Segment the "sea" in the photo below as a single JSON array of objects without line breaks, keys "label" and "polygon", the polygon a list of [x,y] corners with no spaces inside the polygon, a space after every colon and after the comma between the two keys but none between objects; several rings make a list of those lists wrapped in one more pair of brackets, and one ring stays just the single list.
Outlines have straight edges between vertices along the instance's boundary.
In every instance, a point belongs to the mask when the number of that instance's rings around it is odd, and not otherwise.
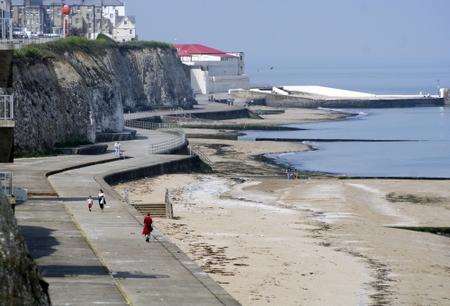
[{"label": "sea", "polygon": [[[303,130],[289,131],[248,131],[243,138],[251,139],[262,138],[281,138],[298,139],[312,145],[316,151],[267,155],[277,162],[299,170],[332,174],[351,177],[432,178],[450,178],[450,107],[417,107],[411,108],[368,109],[343,109],[355,115],[346,120],[293,125]],[[310,67],[286,68],[268,67],[249,70],[249,74],[253,83],[261,85],[320,85],[379,94],[410,94],[425,93],[438,94],[438,87],[450,87],[450,66],[437,66],[433,67],[425,66],[347,68],[343,67]]]}]

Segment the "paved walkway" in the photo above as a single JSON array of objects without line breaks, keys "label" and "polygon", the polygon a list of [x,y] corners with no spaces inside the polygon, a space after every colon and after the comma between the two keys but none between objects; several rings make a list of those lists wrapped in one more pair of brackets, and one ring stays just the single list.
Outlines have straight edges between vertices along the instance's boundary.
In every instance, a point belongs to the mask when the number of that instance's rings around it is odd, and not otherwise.
[{"label": "paved walkway", "polygon": [[[127,155],[134,158],[83,167],[87,163],[107,161],[112,156],[54,157],[19,161],[10,169],[19,174],[31,169],[36,174],[32,180],[26,179],[22,180],[30,190],[49,190],[58,194],[59,198],[42,201],[34,200],[18,208],[19,225],[39,227],[37,233],[24,228],[24,233],[28,240],[36,258],[51,286],[51,296],[55,305],[119,304],[129,303],[135,305],[240,305],[175,246],[166,240],[156,231],[154,240],[147,244],[140,234],[142,216],[131,207],[122,202],[113,189],[106,185],[102,179],[105,175],[135,168],[149,167],[190,158],[186,156],[176,155],[148,155],[145,148],[152,143],[165,141],[174,135],[164,133],[139,130],[141,139],[121,143]],[[87,210],[85,200],[88,195],[97,195],[99,188],[104,188],[107,199],[107,207],[102,214],[97,206],[92,213]],[[42,183],[47,172],[71,167],[78,168],[49,176],[50,184]],[[55,251],[48,251],[48,243],[55,244]],[[78,280],[86,285],[69,286]],[[38,238],[44,245],[32,243]],[[73,297],[86,296],[77,300]]]},{"label": "paved walkway", "polygon": [[20,226],[20,230],[25,239],[31,255],[36,261],[43,276],[50,285],[49,289],[53,305],[90,305],[94,304],[117,305],[126,305],[126,301],[116,285],[115,281],[108,272],[99,259],[94,253],[67,211],[63,202],[56,200],[31,200],[16,208],[16,217]]}]

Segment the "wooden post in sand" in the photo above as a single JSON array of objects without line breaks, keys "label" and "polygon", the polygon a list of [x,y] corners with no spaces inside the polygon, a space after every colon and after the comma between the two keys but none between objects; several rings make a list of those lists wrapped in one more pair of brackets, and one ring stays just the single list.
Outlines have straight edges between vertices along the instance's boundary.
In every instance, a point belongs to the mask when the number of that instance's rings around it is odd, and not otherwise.
[{"label": "wooden post in sand", "polygon": [[172,203],[170,199],[170,194],[168,189],[166,189],[165,196],[165,200],[166,214],[166,218],[171,219],[173,219],[173,208]]}]

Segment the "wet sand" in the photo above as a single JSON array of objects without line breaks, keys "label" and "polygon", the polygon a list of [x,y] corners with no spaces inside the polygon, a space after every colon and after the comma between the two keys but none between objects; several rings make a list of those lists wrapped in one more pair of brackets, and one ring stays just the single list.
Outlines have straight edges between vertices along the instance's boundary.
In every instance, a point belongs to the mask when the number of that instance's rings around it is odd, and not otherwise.
[{"label": "wet sand", "polygon": [[133,182],[117,186],[118,190],[131,189],[130,201],[146,203],[163,201],[165,187],[171,189],[176,220],[156,219],[156,228],[174,242],[230,293],[244,305],[450,305],[450,237],[430,233],[391,228],[397,226],[448,227],[450,218],[450,181],[362,180],[341,180],[333,178],[318,178],[287,181],[278,167],[265,164],[254,156],[267,152],[284,152],[309,149],[305,144],[276,142],[244,142],[209,139],[191,139],[209,156],[219,173],[211,175],[168,175]]}]

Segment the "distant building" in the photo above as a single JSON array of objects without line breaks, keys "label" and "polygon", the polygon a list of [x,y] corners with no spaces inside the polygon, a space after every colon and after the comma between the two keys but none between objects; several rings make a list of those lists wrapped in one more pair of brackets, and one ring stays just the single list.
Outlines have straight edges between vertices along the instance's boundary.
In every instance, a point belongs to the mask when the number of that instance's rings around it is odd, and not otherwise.
[{"label": "distant building", "polygon": [[199,94],[204,94],[228,92],[231,89],[249,89],[249,79],[245,72],[244,53],[240,52],[226,52],[198,44],[179,44],[175,46],[182,62],[186,65],[190,67],[191,83],[194,93]]},{"label": "distant building", "polygon": [[0,0],[0,39],[4,39],[8,38],[10,30],[10,21],[11,5],[10,0]]},{"label": "distant building", "polygon": [[[135,21],[133,17],[127,17],[125,14],[125,6],[123,2],[118,0],[13,0],[12,6],[13,16],[13,24],[16,32],[26,33],[28,35],[52,34],[61,35],[63,31],[63,18],[61,9],[64,4],[71,6],[70,21],[70,34],[73,35],[83,36],[94,40],[101,32],[113,38],[116,27],[119,26],[118,35],[124,36],[125,27],[130,34],[130,30],[135,34]],[[123,24],[124,17],[129,18],[132,22],[133,27],[131,30],[127,24]],[[120,24],[116,23],[121,20]],[[135,35],[131,39],[135,39]]]},{"label": "distant building", "polygon": [[44,21],[45,11],[43,5],[43,0],[12,0],[12,12],[13,26],[16,32],[18,30],[26,32],[30,34],[34,34],[38,35],[44,33]]},{"label": "distant building", "polygon": [[0,18],[8,18],[10,14],[11,6],[10,0],[0,0]]},{"label": "distant building", "polygon": [[136,32],[135,17],[125,16],[123,17],[119,16],[115,18],[115,27],[113,27],[113,30],[112,37],[115,41],[122,42],[127,42],[135,39],[136,37]]}]

